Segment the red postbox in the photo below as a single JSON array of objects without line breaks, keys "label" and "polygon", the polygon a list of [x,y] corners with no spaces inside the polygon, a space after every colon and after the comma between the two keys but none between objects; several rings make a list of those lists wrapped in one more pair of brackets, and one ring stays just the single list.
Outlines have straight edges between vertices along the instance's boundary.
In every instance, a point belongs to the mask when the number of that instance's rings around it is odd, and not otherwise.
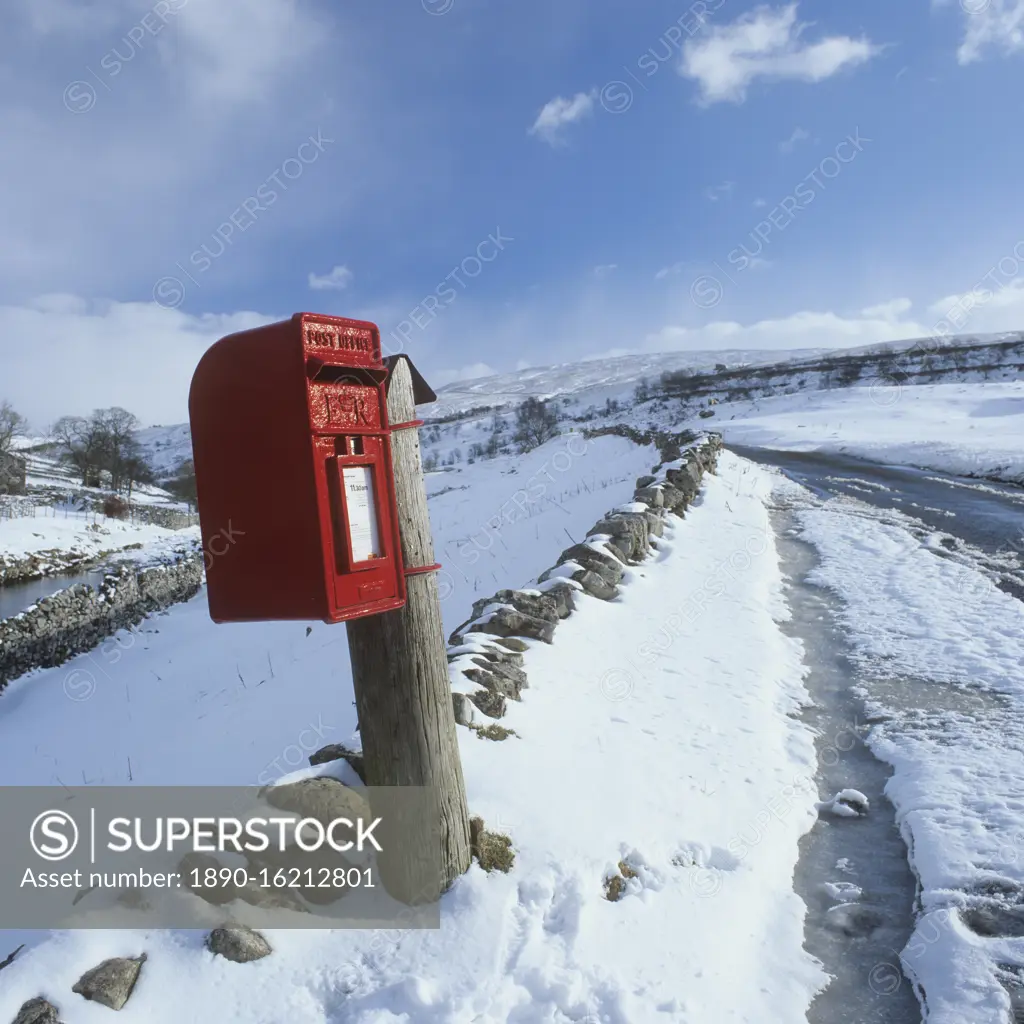
[{"label": "red postbox", "polygon": [[200,520],[205,556],[210,613],[215,622],[300,619],[339,622],[402,607],[406,596],[395,496],[385,389],[387,370],[382,360],[378,327],[368,322],[301,312],[289,320],[230,335],[213,345],[202,358],[192,379],[189,406]]}]

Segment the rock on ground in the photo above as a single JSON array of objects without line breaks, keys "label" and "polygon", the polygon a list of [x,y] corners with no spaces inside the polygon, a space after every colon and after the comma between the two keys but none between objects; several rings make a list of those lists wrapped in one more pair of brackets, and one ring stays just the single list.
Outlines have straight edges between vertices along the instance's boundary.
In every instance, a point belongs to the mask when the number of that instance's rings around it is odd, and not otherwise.
[{"label": "rock on ground", "polygon": [[236,963],[247,963],[266,957],[272,952],[272,948],[262,934],[246,926],[240,925],[234,925],[215,928],[207,938],[207,948],[212,952]]},{"label": "rock on ground", "polygon": [[111,958],[85,973],[73,987],[72,991],[91,1001],[97,1002],[114,1010],[120,1010],[127,1002],[134,988],[146,958],[146,953],[137,958]]}]

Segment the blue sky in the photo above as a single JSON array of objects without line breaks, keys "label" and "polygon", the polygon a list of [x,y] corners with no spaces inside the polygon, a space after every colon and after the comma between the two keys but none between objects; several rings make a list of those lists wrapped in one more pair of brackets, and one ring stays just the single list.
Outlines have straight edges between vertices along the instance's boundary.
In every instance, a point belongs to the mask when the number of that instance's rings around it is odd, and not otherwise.
[{"label": "blue sky", "polygon": [[332,4],[317,0],[13,0],[0,68],[0,139],[6,187],[0,193],[0,390],[41,426],[58,415],[117,402],[151,423],[182,421],[191,371],[205,347],[230,330],[311,310],[373,319],[392,349],[401,344],[433,382],[628,351],[852,345],[929,333],[956,306],[956,329],[982,331],[1024,328],[1024,229],[1016,216],[1022,144],[1015,117],[1024,69],[1024,0],[872,1],[756,5],[735,0],[556,0],[413,0]]}]

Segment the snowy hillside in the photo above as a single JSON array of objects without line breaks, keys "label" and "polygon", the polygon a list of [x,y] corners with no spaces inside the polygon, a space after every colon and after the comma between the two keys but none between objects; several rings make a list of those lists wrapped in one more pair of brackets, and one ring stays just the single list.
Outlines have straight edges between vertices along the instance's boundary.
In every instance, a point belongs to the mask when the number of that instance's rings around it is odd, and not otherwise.
[{"label": "snowy hillside", "polygon": [[192,458],[191,436],[188,424],[184,423],[167,427],[155,426],[145,428],[137,432],[136,439],[139,443],[146,461],[160,481],[174,473],[183,461]]},{"label": "snowy hillside", "polygon": [[[837,394],[863,390],[878,404],[885,389],[955,382],[1012,382],[1024,377],[1024,334],[954,336],[887,343],[848,349],[807,349],[783,351],[737,350],[630,355],[542,367],[451,384],[438,389],[438,401],[421,409],[428,426],[421,436],[428,465],[446,466],[514,452],[515,410],[528,397],[544,400],[557,411],[564,429],[579,429],[616,421],[666,427],[695,419],[700,411],[724,402],[752,402],[774,396],[822,392]],[[192,455],[188,423],[144,429],[137,435],[148,461],[162,480]],[[831,398],[815,398],[826,406]]]},{"label": "snowy hillside", "polygon": [[524,369],[514,372],[450,384],[437,389],[438,401],[428,412],[431,419],[441,418],[483,405],[515,404],[528,396],[544,399],[571,397],[587,403],[604,402],[606,397],[629,393],[644,379],[655,380],[664,372],[686,369],[694,373],[714,373],[717,367],[736,368],[824,355],[828,349],[796,349],[783,351],[749,350],[722,350],[623,355],[574,363]]}]

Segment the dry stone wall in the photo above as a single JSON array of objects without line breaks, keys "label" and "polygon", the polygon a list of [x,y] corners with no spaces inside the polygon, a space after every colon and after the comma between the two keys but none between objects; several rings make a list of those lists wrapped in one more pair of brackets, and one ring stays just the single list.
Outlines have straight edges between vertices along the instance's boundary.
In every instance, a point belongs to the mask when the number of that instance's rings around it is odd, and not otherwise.
[{"label": "dry stone wall", "polygon": [[203,557],[199,553],[188,555],[174,563],[146,567],[124,566],[108,573],[97,588],[84,584],[77,584],[41,600],[25,612],[0,622],[0,691],[9,681],[34,669],[60,665],[76,655],[92,649],[119,630],[136,625],[149,614],[190,598],[198,592],[203,580]]},{"label": "dry stone wall", "polygon": [[652,539],[662,536],[665,514],[683,515],[697,495],[705,472],[714,472],[723,443],[720,433],[670,435],[662,432],[640,432],[624,426],[594,432],[622,434],[641,444],[657,444],[663,461],[649,474],[638,479],[632,501],[609,512],[592,527],[584,541],[563,551],[556,565],[541,574],[535,587],[521,590],[503,590],[474,604],[471,617],[451,634],[448,651],[456,722],[486,734],[507,711],[508,701],[519,701],[529,682],[523,667],[523,654],[528,648],[528,640],[552,643],[557,625],[576,610],[577,594],[584,593],[605,601],[618,595],[627,566],[638,564],[650,555]]}]

